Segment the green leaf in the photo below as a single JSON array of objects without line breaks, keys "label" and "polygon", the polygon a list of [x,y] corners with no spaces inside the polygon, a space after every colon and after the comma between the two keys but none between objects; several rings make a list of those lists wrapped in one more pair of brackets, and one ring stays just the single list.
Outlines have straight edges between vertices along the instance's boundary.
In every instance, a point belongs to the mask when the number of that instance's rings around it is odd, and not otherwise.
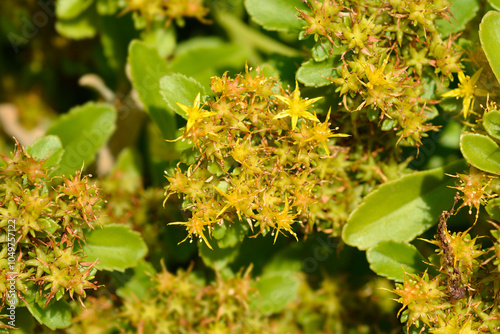
[{"label": "green leaf", "polygon": [[222,225],[215,224],[215,225],[212,231],[212,237],[213,237],[217,240],[219,240],[223,238],[228,228],[227,228],[226,224],[222,224]]},{"label": "green leaf", "polygon": [[195,38],[178,46],[176,55],[170,64],[169,69],[170,73],[180,73],[197,80],[207,91],[210,90],[210,77],[219,75],[232,68],[238,71],[244,66],[247,56],[244,48],[237,44],[233,43],[226,43],[221,40],[214,38]]},{"label": "green leaf", "polygon": [[199,254],[205,264],[210,267],[219,270],[225,268],[229,264],[234,261],[239,252],[240,244],[235,245],[237,246],[223,248],[219,247],[218,243],[212,241],[211,245],[213,249],[209,249],[207,245],[202,241],[198,245],[199,250]]},{"label": "green leaf", "polygon": [[[291,86],[295,87],[297,64],[302,62],[303,58],[294,58],[286,57],[278,55],[274,55],[267,58],[267,63],[263,64],[266,67],[261,67],[261,73],[269,77],[274,76],[279,76],[282,86],[285,87],[289,84]],[[270,67],[274,68],[271,70],[268,68]]]},{"label": "green leaf", "polygon": [[316,42],[316,44],[311,48],[312,56],[313,60],[317,62],[321,62],[329,58],[330,56],[330,49],[332,48],[332,44],[326,38],[325,40]]},{"label": "green leaf", "polygon": [[291,32],[299,32],[303,27],[307,25],[305,21],[298,17],[298,13],[297,9],[310,13],[310,10],[304,2],[299,0],[268,0],[264,1],[260,0],[245,0],[245,7],[253,20],[267,30]]},{"label": "green leaf", "polygon": [[392,240],[402,242],[410,241],[436,223],[439,215],[452,205],[455,190],[448,187],[453,184],[454,179],[445,175],[445,173],[452,174],[461,171],[465,168],[465,160],[459,160],[444,167],[426,171],[418,172],[384,184],[367,196],[362,203],[350,216],[342,232],[342,238],[348,244],[363,250],[376,246],[380,241]]},{"label": "green leaf", "polygon": [[[291,274],[296,273],[300,273],[304,266],[304,259],[310,257],[306,255],[312,254],[315,257],[325,259],[325,256],[329,256],[329,251],[323,247],[326,244],[318,244],[317,240],[313,251],[307,248],[311,244],[306,244],[302,242],[298,243],[291,243],[276,251],[276,253],[271,256],[268,252],[265,258],[269,260],[265,265],[262,270],[264,274],[287,271]],[[279,247],[275,243],[272,247]]]},{"label": "green leaf", "polygon": [[267,316],[284,310],[289,304],[297,298],[300,284],[300,281],[295,272],[285,271],[267,273],[259,278],[255,284],[258,294],[251,297],[250,300],[250,308],[259,310],[260,313]]},{"label": "green leaf", "polygon": [[149,289],[155,285],[151,278],[156,272],[152,264],[142,259],[133,269],[129,269],[124,273],[114,271],[112,274],[114,280],[116,281],[115,286],[120,286],[116,291],[117,295],[123,298],[129,298],[133,297],[144,298],[149,298]]},{"label": "green leaf", "polygon": [[448,148],[455,150],[459,149],[460,138],[462,127],[458,122],[450,121],[446,124],[445,124],[438,141],[441,146]]},{"label": "green leaf", "polygon": [[426,260],[418,251],[414,246],[406,243],[391,241],[383,241],[374,247],[369,249],[366,254],[371,269],[376,273],[381,276],[400,282],[404,281],[405,272],[411,274],[419,274],[425,271],[428,267],[424,262]]},{"label": "green leaf", "polygon": [[94,8],[90,7],[75,17],[68,19],[58,18],[55,24],[56,31],[63,36],[72,39],[80,39],[91,38],[95,36],[97,32],[98,22],[98,18]]},{"label": "green leaf", "polygon": [[479,4],[477,0],[450,0],[451,4],[450,10],[452,15],[449,15],[449,21],[445,19],[436,20],[436,25],[440,34],[447,37],[451,34],[459,32],[465,29],[466,24],[474,18],[476,14],[479,9]]},{"label": "green leaf", "polygon": [[243,240],[247,234],[249,227],[250,226],[242,222],[234,222],[231,226],[227,228],[222,238],[218,238],[217,243],[219,247],[224,248],[234,247],[240,244]]},{"label": "green leaf", "polygon": [[490,216],[492,218],[498,222],[500,222],[500,198],[496,198],[489,200],[487,204],[486,209],[487,212]]},{"label": "green leaf", "polygon": [[43,137],[39,138],[27,148],[27,152],[33,157],[39,159],[47,159],[43,165],[48,168],[57,167],[61,161],[64,151],[62,144],[60,140],[57,136],[53,135]]},{"label": "green leaf", "polygon": [[500,10],[500,0],[488,0],[488,2],[494,9],[499,10]]},{"label": "green leaf", "polygon": [[115,14],[118,11],[120,4],[119,2],[122,0],[96,0],[96,6],[97,12],[101,15],[111,15]]},{"label": "green leaf", "polygon": [[56,2],[56,14],[58,18],[63,19],[73,19],[87,9],[93,2],[93,0],[62,0]]},{"label": "green leaf", "polygon": [[174,139],[177,128],[174,111],[173,113],[174,108],[168,108],[160,93],[160,78],[168,73],[167,64],[165,59],[161,58],[156,49],[147,45],[141,41],[135,40],[130,43],[128,62],[130,66],[133,86],[138,93],[140,99],[153,121],[157,124],[165,139]]},{"label": "green leaf", "polygon": [[312,59],[302,64],[302,66],[298,69],[297,74],[297,80],[305,84],[306,86],[319,87],[328,85],[332,83],[329,79],[331,77],[336,77],[336,72],[335,67],[338,67],[338,59],[330,58],[325,61],[321,62],[316,62]]},{"label": "green leaf", "polygon": [[52,300],[47,307],[43,308],[36,301],[36,296],[37,290],[34,288],[30,288],[25,293],[26,297],[25,302],[29,311],[37,321],[53,330],[65,328],[70,326],[72,322],[71,311],[70,305],[64,300],[55,301],[55,299]]},{"label": "green leaf", "polygon": [[100,270],[113,270],[122,271],[128,268],[136,266],[139,261],[146,256],[148,250],[146,245],[139,233],[131,230],[127,227],[123,225],[105,225],[102,229],[98,228],[86,233],[86,244],[82,247],[86,256],[86,261],[91,262],[98,260],[96,268]]},{"label": "green leaf", "polygon": [[336,55],[341,55],[347,48],[343,46],[338,47],[331,44],[331,42],[326,39],[316,42],[316,43],[311,50],[313,59],[317,62],[321,62],[327,59]]},{"label": "green leaf", "polygon": [[189,78],[181,74],[173,74],[162,77],[160,81],[161,95],[163,96],[164,102],[169,110],[178,114],[187,120],[187,116],[185,113],[176,103],[177,102],[187,106],[192,106],[198,93],[204,96],[205,91],[199,82],[192,78]]},{"label": "green leaf", "polygon": [[60,162],[59,168],[54,172],[58,175],[64,174],[68,176],[72,174],[77,170],[81,169],[83,165],[88,166],[94,161],[95,154],[108,140],[114,131],[117,115],[116,111],[113,106],[107,104],[90,102],[82,106],[75,107],[66,114],[61,116],[47,131],[47,135],[55,135],[59,137],[65,151]]},{"label": "green leaf", "polygon": [[147,19],[138,12],[136,11],[135,10],[132,14],[132,16],[136,30],[140,30],[147,29],[149,23],[148,23]]},{"label": "green leaf", "polygon": [[468,163],[477,168],[484,171],[497,174],[500,173],[500,147],[489,137],[484,135],[472,133],[463,133],[460,138],[460,149],[464,157]]},{"label": "green leaf", "polygon": [[134,27],[131,15],[127,15],[118,17],[114,16],[103,16],[99,17],[101,22],[100,36],[103,49],[105,55],[111,68],[124,74],[123,68],[124,69],[127,59],[128,48],[131,40],[139,35]]},{"label": "green leaf", "polygon": [[59,223],[54,220],[54,219],[46,217],[42,217],[44,218],[38,218],[38,221],[43,230],[44,234],[50,235],[54,234],[60,227]]},{"label": "green leaf", "polygon": [[486,130],[490,136],[498,140],[500,140],[500,111],[496,110],[492,110],[484,114],[483,119],[483,124]]},{"label": "green leaf", "polygon": [[483,18],[480,24],[479,29],[479,34],[482,47],[484,51],[492,69],[495,74],[496,78],[500,81],[500,13],[495,11],[489,11]]},{"label": "green leaf", "polygon": [[169,28],[165,29],[163,22],[159,22],[155,21],[150,28],[142,31],[141,35],[141,39],[150,46],[156,48],[161,58],[164,58],[173,53],[176,45],[176,33],[174,25],[170,25]]},{"label": "green leaf", "polygon": [[382,131],[389,131],[393,129],[396,124],[397,126],[397,120],[393,119],[388,119],[388,118],[383,121],[381,128]]}]

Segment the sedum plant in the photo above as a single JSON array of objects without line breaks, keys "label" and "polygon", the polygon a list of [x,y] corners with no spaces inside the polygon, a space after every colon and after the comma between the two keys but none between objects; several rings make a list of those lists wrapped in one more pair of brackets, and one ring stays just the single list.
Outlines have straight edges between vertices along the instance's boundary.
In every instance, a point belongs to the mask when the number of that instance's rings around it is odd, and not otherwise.
[{"label": "sedum plant", "polygon": [[323,123],[307,109],[319,98],[309,100],[302,98],[298,87],[292,92],[285,93],[275,78],[267,78],[261,74],[246,73],[233,79],[226,75],[212,79],[212,90],[217,94],[216,101],[208,103],[210,111],[203,110],[199,92],[192,107],[178,104],[188,117],[184,134],[179,138],[193,145],[185,160],[190,166],[184,172],[178,164],[174,173],[168,175],[167,199],[173,192],[183,196],[183,206],[194,213],[187,223],[171,223],[185,225],[188,231],[188,238],[199,237],[212,249],[205,234],[219,233],[225,221],[230,225],[234,222],[259,234],[272,233],[275,242],[279,234],[290,234],[297,238],[292,226],[297,222],[311,229],[317,216],[327,219],[329,208],[320,200],[340,185],[326,180],[340,179],[344,171],[332,166],[346,158],[339,146],[331,152],[327,144],[334,137],[348,137],[330,129],[328,117]]},{"label": "sedum plant", "polygon": [[[460,60],[462,52],[450,37],[447,42],[440,36],[436,23],[438,19],[449,19],[449,1],[391,1],[387,2],[341,1],[332,1],[313,1],[307,3],[310,10],[299,10],[300,16],[307,24],[300,33],[300,38],[308,38],[311,34],[317,43],[312,51],[312,60],[301,68],[305,71],[315,62],[324,63],[325,54],[340,54],[340,63],[336,75],[328,78],[336,87],[335,91],[339,93],[342,100],[343,109],[348,112],[355,112],[356,118],[363,115],[371,121],[378,120],[384,131],[397,131],[400,140],[405,140],[412,145],[420,145],[422,136],[427,136],[426,132],[438,130],[435,126],[428,122],[436,111],[433,106],[437,101],[433,88],[445,84],[445,80],[453,79],[452,74],[460,71]],[[324,52],[320,57],[315,52]]]},{"label": "sedum plant", "polygon": [[[95,263],[85,261],[80,251],[76,250],[78,243],[84,242],[83,230],[96,227],[100,200],[96,188],[88,184],[87,178],[83,178],[78,171],[72,179],[65,178],[55,189],[49,186],[48,168],[44,168],[45,159],[37,159],[28,154],[24,148],[17,146],[12,158],[3,157],[5,165],[0,176],[2,180],[2,259],[2,307],[6,307],[9,292],[8,285],[12,275],[16,275],[15,280],[17,292],[15,299],[25,299],[24,295],[30,287],[35,301],[47,305],[53,298],[60,300],[67,292],[71,297],[86,298],[85,290],[98,288],[93,281],[95,274]],[[8,233],[8,227],[14,221],[18,233]],[[9,303],[16,303],[13,299]]]},{"label": "sedum plant", "polygon": [[13,52],[0,55],[0,98],[11,105],[0,105],[0,241],[1,331],[12,333],[498,333],[499,199],[499,113],[497,105],[500,43],[496,33],[500,20],[498,1],[475,1],[221,0],[160,1],[82,0],[20,3],[9,0],[0,3],[0,45]]}]

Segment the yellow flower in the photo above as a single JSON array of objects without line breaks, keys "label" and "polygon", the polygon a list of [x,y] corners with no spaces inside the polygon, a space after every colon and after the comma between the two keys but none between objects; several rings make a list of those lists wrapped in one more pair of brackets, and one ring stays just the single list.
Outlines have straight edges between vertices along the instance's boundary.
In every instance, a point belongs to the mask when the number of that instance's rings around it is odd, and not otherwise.
[{"label": "yellow flower", "polygon": [[373,70],[371,64],[366,65],[361,63],[360,64],[363,68],[365,70],[366,76],[369,82],[368,83],[360,82],[365,86],[371,89],[375,86],[384,85],[382,86],[387,86],[393,88],[397,88],[391,82],[386,79],[385,70],[389,60],[389,57],[387,57],[380,68]]},{"label": "yellow flower", "polygon": [[185,225],[188,232],[188,234],[185,239],[178,243],[178,244],[182,243],[189,238],[193,239],[192,238],[193,235],[200,237],[204,241],[208,248],[213,249],[205,236],[205,227],[207,226],[210,234],[210,226],[217,221],[204,221],[204,219],[198,215],[194,214],[189,220],[188,222],[172,222],[168,225]]},{"label": "yellow flower", "polygon": [[328,123],[329,117],[330,119],[331,108],[330,108],[327,115],[325,122],[315,125],[314,130],[314,135],[305,141],[310,141],[315,140],[323,146],[328,155],[330,154],[327,144],[328,138],[337,137],[347,137],[351,136],[347,134],[336,133],[332,133]]},{"label": "yellow flower", "polygon": [[209,112],[202,109],[204,105],[200,105],[200,94],[199,92],[195,99],[193,106],[189,107],[177,102],[176,103],[186,114],[188,118],[186,128],[186,134],[194,124],[199,120],[217,114],[216,112]]},{"label": "yellow flower", "polygon": [[288,106],[288,109],[284,110],[274,117],[274,119],[282,118],[290,116],[292,120],[292,130],[294,130],[298,121],[299,116],[300,117],[314,121],[319,122],[316,116],[307,111],[308,107],[315,102],[319,100],[324,97],[313,98],[309,100],[301,98],[299,88],[296,80],[296,88],[293,94],[291,100],[290,98],[278,95],[273,95]]},{"label": "yellow flower", "polygon": [[220,195],[226,198],[226,202],[225,205],[219,213],[218,213],[216,218],[219,218],[226,210],[232,206],[236,209],[236,212],[240,221],[242,221],[241,212],[242,211],[244,211],[244,207],[243,209],[240,204],[248,199],[249,195],[241,196],[237,190],[238,189],[234,189],[231,194],[226,194],[216,186],[214,184],[213,186],[217,191]]},{"label": "yellow flower", "polygon": [[473,106],[474,102],[475,96],[486,96],[488,93],[484,90],[480,89],[476,89],[476,83],[479,78],[482,68],[471,77],[467,76],[462,72],[458,72],[458,78],[460,82],[458,85],[458,88],[452,90],[442,95],[444,97],[463,97],[463,109],[462,109],[465,119],[469,111]]},{"label": "yellow flower", "polygon": [[298,241],[297,235],[292,229],[291,225],[294,223],[294,219],[296,218],[298,214],[289,214],[289,208],[288,195],[285,195],[285,204],[282,212],[276,214],[275,216],[276,220],[276,224],[275,229],[276,227],[274,242],[275,243],[280,232],[283,233],[282,230],[286,231],[293,235],[296,239]]}]

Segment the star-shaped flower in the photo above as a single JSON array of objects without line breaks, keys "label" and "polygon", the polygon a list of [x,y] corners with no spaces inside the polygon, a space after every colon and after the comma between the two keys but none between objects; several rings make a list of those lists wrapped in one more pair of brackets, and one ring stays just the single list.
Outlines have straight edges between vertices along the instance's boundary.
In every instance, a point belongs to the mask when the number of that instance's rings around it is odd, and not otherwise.
[{"label": "star-shaped flower", "polygon": [[458,72],[458,78],[460,82],[458,85],[458,88],[452,90],[442,95],[444,97],[463,97],[463,110],[464,118],[467,118],[467,114],[474,104],[475,96],[485,96],[489,93],[484,90],[476,88],[476,82],[478,81],[482,68],[481,68],[471,77],[467,76],[462,72]]},{"label": "star-shaped flower", "polygon": [[293,235],[296,239],[298,241],[296,233],[292,229],[291,225],[295,222],[294,220],[298,214],[290,214],[289,207],[288,197],[286,194],[285,198],[285,202],[284,206],[283,211],[275,215],[276,223],[275,229],[276,227],[274,242],[275,243],[277,239],[279,233],[283,233],[282,230],[286,231]]},{"label": "star-shaped flower", "polygon": [[361,82],[362,84],[370,89],[374,88],[376,86],[387,86],[392,88],[396,88],[393,83],[387,80],[388,75],[385,74],[385,69],[389,60],[388,56],[384,61],[381,67],[377,69],[371,64],[364,64],[360,63],[365,71],[366,76],[368,80],[368,83]]},{"label": "star-shaped flower", "polygon": [[199,120],[217,114],[216,112],[211,112],[203,110],[203,105],[200,105],[200,94],[199,92],[195,99],[193,106],[189,107],[177,102],[176,103],[186,114],[188,118],[186,128],[186,134],[194,124]]},{"label": "star-shaped flower", "polygon": [[347,134],[336,133],[332,133],[328,122],[330,117],[331,109],[330,107],[326,119],[324,123],[315,124],[314,129],[314,135],[305,141],[310,141],[314,140],[321,144],[329,156],[330,153],[327,143],[329,138],[338,137],[347,137],[351,136]]},{"label": "star-shaped flower", "polygon": [[303,99],[300,97],[300,93],[297,81],[296,82],[296,88],[292,94],[292,98],[287,97],[279,95],[273,95],[288,106],[288,109],[281,112],[273,118],[276,119],[287,117],[291,117],[292,121],[292,130],[295,130],[299,117],[300,117],[314,121],[319,122],[318,118],[314,115],[307,111],[310,105],[324,97],[319,97],[311,99]]},{"label": "star-shaped flower", "polygon": [[188,231],[188,236],[180,242],[178,244],[182,243],[188,239],[188,237],[192,239],[193,235],[199,237],[204,241],[208,248],[213,249],[207,239],[205,235],[205,227],[208,227],[210,234],[210,226],[217,222],[216,220],[212,221],[205,221],[202,216],[198,214],[198,215],[194,214],[187,222],[172,222],[168,225],[182,225],[186,226],[186,230]]}]

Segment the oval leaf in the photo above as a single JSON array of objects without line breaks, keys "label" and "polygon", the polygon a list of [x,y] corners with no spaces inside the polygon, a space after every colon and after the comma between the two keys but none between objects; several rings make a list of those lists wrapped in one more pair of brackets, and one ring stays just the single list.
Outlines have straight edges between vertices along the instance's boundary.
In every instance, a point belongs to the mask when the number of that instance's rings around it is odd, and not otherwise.
[{"label": "oval leaf", "polygon": [[486,130],[490,136],[496,139],[500,140],[500,111],[496,110],[492,110],[484,114],[483,119],[483,124]]},{"label": "oval leaf", "polygon": [[108,140],[115,129],[116,117],[117,119],[116,111],[113,106],[107,104],[95,103],[88,103],[84,105],[76,107],[70,110],[69,113],[62,116],[48,129],[47,135],[54,135],[58,136],[65,150],[60,162],[59,167],[55,172],[58,175],[71,175],[77,170],[81,169],[83,165],[87,166],[93,162],[96,153]]},{"label": "oval leaf", "polygon": [[487,213],[489,214],[491,218],[492,218],[498,222],[500,222],[500,198],[495,198],[490,200],[489,200],[487,205],[486,208]]},{"label": "oval leaf", "polygon": [[127,227],[122,225],[107,225],[100,229],[93,230],[86,233],[86,243],[83,248],[85,255],[85,260],[89,262],[98,261],[96,268],[100,270],[111,270],[123,271],[128,268],[135,267],[139,261],[147,255],[147,247],[145,243],[142,239],[139,233],[131,230]]},{"label": "oval leaf", "polygon": [[332,83],[328,78],[336,76],[336,72],[335,68],[338,67],[338,64],[334,64],[334,58],[330,58],[325,61],[320,62],[316,62],[312,59],[302,64],[302,65],[297,72],[297,80],[305,84],[306,86],[319,87],[328,85]]},{"label": "oval leaf", "polygon": [[492,173],[500,174],[500,148],[490,137],[483,135],[472,133],[466,133],[461,135],[460,140],[460,149],[465,159],[473,166],[481,170]]},{"label": "oval leaf", "polygon": [[43,137],[39,138],[32,144],[27,148],[27,152],[33,157],[39,159],[47,159],[44,164],[45,167],[50,168],[58,166],[62,158],[64,151],[62,144],[60,140],[57,136],[53,135]]},{"label": "oval leaf", "polygon": [[248,12],[254,21],[268,30],[297,32],[307,25],[305,21],[298,17],[298,13],[297,9],[309,13],[310,11],[306,4],[302,1],[298,0],[268,0],[264,1],[260,0],[245,0],[245,6]]},{"label": "oval leaf", "polygon": [[362,203],[350,216],[342,232],[342,238],[348,244],[364,250],[373,247],[382,241],[391,240],[403,242],[410,241],[436,223],[438,216],[452,205],[455,190],[448,187],[454,183],[453,178],[446,176],[445,173],[452,174],[463,170],[466,166],[464,160],[459,160],[444,167],[426,171],[418,172],[384,184],[367,196]]},{"label": "oval leaf", "polygon": [[426,260],[418,251],[414,246],[406,243],[391,241],[383,241],[376,246],[368,250],[366,254],[371,269],[377,274],[402,283],[404,280],[405,273],[415,274],[419,274],[425,271],[428,267],[424,262]]},{"label": "oval leaf", "polygon": [[479,34],[482,47],[484,51],[492,69],[495,74],[496,78],[500,81],[500,13],[495,11],[489,11],[483,18],[481,23],[479,27]]},{"label": "oval leaf", "polygon": [[48,327],[54,331],[57,329],[65,328],[70,326],[72,322],[71,309],[70,305],[64,300],[55,301],[54,299],[45,307],[41,307],[37,301],[37,289],[30,285],[28,289],[24,293],[25,297],[24,301],[29,311],[38,322]]},{"label": "oval leaf", "polygon": [[494,9],[499,10],[500,10],[500,0],[488,0],[488,2]]},{"label": "oval leaf", "polygon": [[93,7],[89,7],[84,11],[80,13],[75,17],[68,19],[58,18],[55,24],[55,28],[58,33],[68,38],[73,39],[80,39],[91,38],[95,36],[97,32],[97,27],[99,24],[99,18],[96,13]]},{"label": "oval leaf", "polygon": [[213,38],[199,38],[180,44],[176,50],[176,55],[169,65],[169,71],[172,73],[180,73],[193,78],[199,82],[206,89],[210,90],[211,82],[211,77],[221,74],[230,69],[239,69],[243,67],[248,56],[244,48],[235,43],[226,43],[221,40]]},{"label": "oval leaf", "polygon": [[440,34],[447,37],[451,34],[459,32],[465,29],[466,24],[475,17],[477,12],[480,8],[477,0],[450,0],[451,4],[450,10],[449,21],[445,19],[436,20],[436,25]]},{"label": "oval leaf", "polygon": [[93,0],[66,0],[62,1],[56,1],[56,14],[58,18],[63,19],[72,19],[79,15],[85,10],[92,4]]},{"label": "oval leaf", "polygon": [[199,249],[199,254],[203,261],[206,266],[219,270],[225,268],[229,264],[233,262],[239,253],[240,248],[240,244],[230,247],[221,248],[217,242],[212,242],[210,246],[214,249],[207,248],[209,247],[203,242],[198,243]]},{"label": "oval leaf", "polygon": [[165,139],[174,139],[177,127],[173,108],[168,108],[160,93],[160,78],[169,72],[167,66],[166,60],[160,57],[157,50],[141,41],[135,40],[130,43],[128,61],[130,65],[130,71],[134,88],[137,92],[142,103],[154,122],[157,124]]},{"label": "oval leaf", "polygon": [[150,298],[150,290],[154,285],[152,278],[156,272],[152,264],[143,259],[133,269],[129,269],[124,272],[117,272],[115,271],[111,273],[114,285],[117,287],[116,294],[122,298],[132,298],[134,296],[141,298]]},{"label": "oval leaf", "polygon": [[220,248],[224,248],[233,247],[239,245],[243,240],[247,234],[249,229],[249,225],[243,223],[242,221],[238,223],[234,224],[225,231],[223,237],[217,239],[217,243]]}]

